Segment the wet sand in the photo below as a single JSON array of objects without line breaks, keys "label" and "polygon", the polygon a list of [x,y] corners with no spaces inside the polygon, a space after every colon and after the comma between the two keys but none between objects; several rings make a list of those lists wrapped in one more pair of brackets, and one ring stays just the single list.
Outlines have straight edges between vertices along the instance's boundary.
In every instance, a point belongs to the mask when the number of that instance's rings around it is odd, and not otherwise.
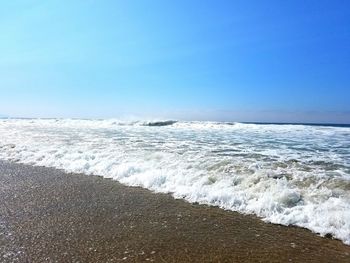
[{"label": "wet sand", "polygon": [[350,248],[339,241],[320,237],[305,229],[268,224],[253,216],[248,216],[203,205],[190,204],[182,200],[176,200],[166,194],[156,194],[144,189],[123,186],[117,182],[99,177],[65,173],[55,169],[0,162],[0,262],[176,262],[350,262]]}]

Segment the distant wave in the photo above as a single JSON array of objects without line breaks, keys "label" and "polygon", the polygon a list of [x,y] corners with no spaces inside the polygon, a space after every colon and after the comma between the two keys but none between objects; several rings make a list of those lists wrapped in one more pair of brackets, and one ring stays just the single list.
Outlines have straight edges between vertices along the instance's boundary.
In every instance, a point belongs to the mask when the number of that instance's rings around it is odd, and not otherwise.
[{"label": "distant wave", "polygon": [[176,123],[177,123],[177,121],[169,120],[165,121],[158,121],[145,123],[144,126],[167,126],[172,125]]}]

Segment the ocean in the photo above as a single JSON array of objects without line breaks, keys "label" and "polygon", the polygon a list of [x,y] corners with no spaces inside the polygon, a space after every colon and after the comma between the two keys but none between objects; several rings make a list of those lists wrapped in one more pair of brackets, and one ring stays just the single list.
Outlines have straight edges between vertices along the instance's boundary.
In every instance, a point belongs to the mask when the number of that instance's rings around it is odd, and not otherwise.
[{"label": "ocean", "polygon": [[332,236],[350,245],[350,125],[276,124],[164,121],[138,121],[130,122],[114,120],[44,119],[0,119],[0,160],[58,168],[69,172],[99,175],[116,180],[126,185],[144,187],[155,192],[170,193],[176,198],[182,198],[190,202],[212,205],[246,214],[255,214],[266,222],[303,227],[323,236]]}]

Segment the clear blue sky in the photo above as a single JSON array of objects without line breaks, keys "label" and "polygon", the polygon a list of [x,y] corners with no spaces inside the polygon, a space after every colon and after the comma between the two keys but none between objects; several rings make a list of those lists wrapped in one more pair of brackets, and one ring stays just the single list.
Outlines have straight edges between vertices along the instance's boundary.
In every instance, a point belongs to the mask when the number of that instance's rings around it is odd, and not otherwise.
[{"label": "clear blue sky", "polygon": [[128,116],[154,118],[198,119],[237,121],[279,121],[350,122],[350,1],[319,0],[289,1],[252,1],[136,0],[118,1],[90,0],[24,1],[1,1],[0,8],[0,114],[11,116],[36,117],[69,117],[116,118]]}]

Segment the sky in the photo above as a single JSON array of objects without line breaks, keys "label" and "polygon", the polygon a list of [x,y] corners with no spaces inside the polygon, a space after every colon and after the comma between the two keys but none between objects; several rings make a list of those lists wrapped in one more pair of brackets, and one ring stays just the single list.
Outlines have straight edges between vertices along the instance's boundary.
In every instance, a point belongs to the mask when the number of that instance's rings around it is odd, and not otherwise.
[{"label": "sky", "polygon": [[13,0],[0,2],[0,116],[27,117],[114,118],[132,118],[234,121],[308,122],[350,123],[350,0],[312,0],[228,1],[178,0],[174,1],[154,0],[130,0],[126,1],[110,0],[59,0],[55,1],[23,0]]}]

